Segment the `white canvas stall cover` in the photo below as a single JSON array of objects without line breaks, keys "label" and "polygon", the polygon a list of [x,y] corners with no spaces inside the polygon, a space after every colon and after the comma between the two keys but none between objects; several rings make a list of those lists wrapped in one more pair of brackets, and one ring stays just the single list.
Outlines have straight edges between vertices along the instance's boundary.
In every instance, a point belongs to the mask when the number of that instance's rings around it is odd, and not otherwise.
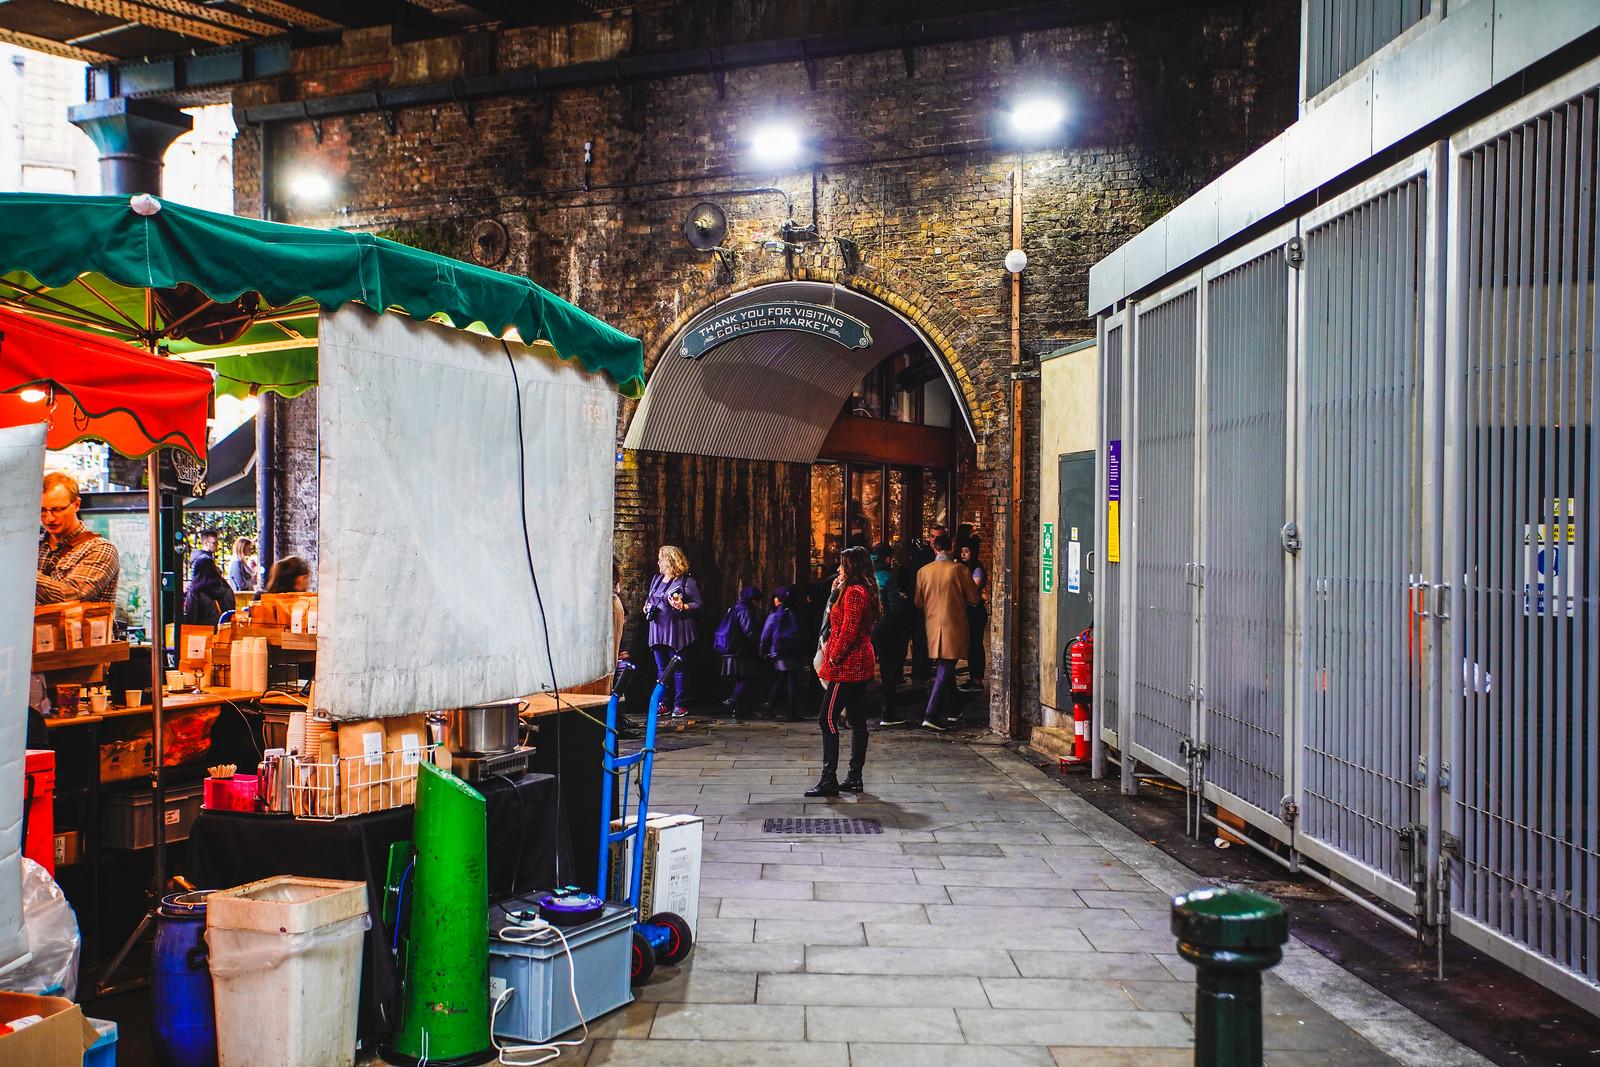
[{"label": "white canvas stall cover", "polygon": [[39,528],[35,510],[43,470],[45,425],[0,428],[0,975],[29,959],[28,941],[23,926],[21,902],[21,831],[27,699],[31,674],[33,605]]},{"label": "white canvas stall cover", "polygon": [[[337,719],[382,717],[511,698],[601,677],[611,670],[611,605],[616,394],[607,379],[554,356],[547,347],[503,343],[441,325],[350,306],[322,317],[319,342],[320,513],[318,655],[315,704]],[[556,676],[552,681],[524,541],[524,520],[550,631]],[[521,390],[526,509],[518,495],[519,437],[512,359]]]}]

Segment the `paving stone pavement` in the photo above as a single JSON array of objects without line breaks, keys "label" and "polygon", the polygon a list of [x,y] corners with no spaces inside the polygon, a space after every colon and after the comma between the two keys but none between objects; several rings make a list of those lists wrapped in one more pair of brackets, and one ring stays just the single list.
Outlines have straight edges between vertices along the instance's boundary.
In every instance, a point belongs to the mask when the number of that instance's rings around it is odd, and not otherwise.
[{"label": "paving stone pavement", "polygon": [[[1192,1063],[1193,968],[1178,957],[1168,928],[1170,895],[1204,881],[1010,752],[964,739],[902,729],[874,732],[866,770],[866,794],[811,802],[801,795],[818,777],[819,744],[814,727],[760,724],[700,727],[673,736],[678,744],[704,742],[657,756],[651,809],[700,814],[706,822],[697,947],[681,968],[661,967],[632,1003],[594,1025],[589,1043],[554,1062],[598,1064],[731,1064],[923,1067],[950,1065],[1073,1065],[1077,1067],[1175,1067]],[[1307,947],[1291,941],[1283,964],[1265,979],[1265,1033],[1268,1067],[1484,1064],[1488,1063]],[[881,819],[881,835],[767,835],[761,820],[776,816],[849,816]]]}]

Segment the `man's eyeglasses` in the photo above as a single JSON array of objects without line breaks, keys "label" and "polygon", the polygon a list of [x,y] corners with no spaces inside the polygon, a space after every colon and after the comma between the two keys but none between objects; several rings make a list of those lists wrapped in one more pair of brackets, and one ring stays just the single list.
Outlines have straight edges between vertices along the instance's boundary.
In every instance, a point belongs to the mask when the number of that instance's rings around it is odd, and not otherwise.
[{"label": "man's eyeglasses", "polygon": [[50,518],[57,517],[69,511],[75,505],[67,505],[57,507],[41,506],[40,513],[42,518]]}]

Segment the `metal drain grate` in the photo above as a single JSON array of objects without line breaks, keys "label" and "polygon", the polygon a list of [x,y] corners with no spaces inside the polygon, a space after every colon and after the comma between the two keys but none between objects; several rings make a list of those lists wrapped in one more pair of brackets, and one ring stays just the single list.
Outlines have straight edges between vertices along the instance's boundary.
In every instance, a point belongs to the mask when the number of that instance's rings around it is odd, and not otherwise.
[{"label": "metal drain grate", "polygon": [[769,818],[763,821],[763,832],[777,834],[882,834],[881,820],[870,818]]}]

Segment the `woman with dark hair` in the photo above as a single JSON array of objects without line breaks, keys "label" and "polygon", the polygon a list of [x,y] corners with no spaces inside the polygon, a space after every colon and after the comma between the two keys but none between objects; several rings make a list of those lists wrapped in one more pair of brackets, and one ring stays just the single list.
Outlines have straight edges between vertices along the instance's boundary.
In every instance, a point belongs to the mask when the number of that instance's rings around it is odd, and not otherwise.
[{"label": "woman with dark hair", "polygon": [[[876,659],[870,639],[871,630],[882,612],[872,558],[865,548],[853,545],[842,553],[834,585],[838,593],[829,612],[827,637],[819,655],[819,677],[826,686],[818,718],[823,740],[823,768],[818,784],[804,794],[808,797],[833,797],[842,791],[864,792],[862,774],[868,741],[864,695],[876,672]],[[842,784],[837,779],[840,723],[847,716],[852,734],[852,747],[848,775]]]},{"label": "woman with dark hair", "polygon": [[297,556],[288,556],[276,562],[270,570],[263,592],[276,594],[281,593],[304,592],[309,591],[310,568],[304,559]]},{"label": "woman with dark hair", "polygon": [[224,613],[233,611],[236,605],[234,591],[224,578],[212,555],[204,551],[196,553],[193,559],[191,575],[183,603],[183,620],[185,624],[215,626]]}]

